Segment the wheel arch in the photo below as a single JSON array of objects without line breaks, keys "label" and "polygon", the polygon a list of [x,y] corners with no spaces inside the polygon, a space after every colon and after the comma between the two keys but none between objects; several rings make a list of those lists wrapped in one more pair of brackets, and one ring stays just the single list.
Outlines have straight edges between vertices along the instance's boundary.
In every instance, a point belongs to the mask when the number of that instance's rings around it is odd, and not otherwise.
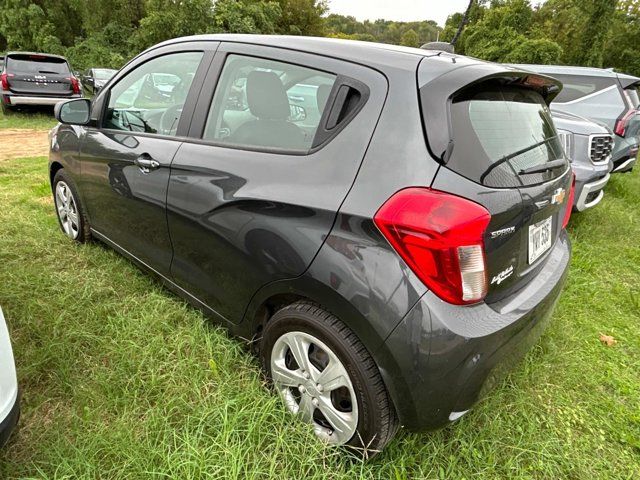
[{"label": "wheel arch", "polygon": [[274,313],[284,306],[300,301],[308,301],[317,304],[337,317],[355,333],[367,349],[373,355],[385,339],[379,336],[375,330],[369,327],[369,321],[354,305],[332,288],[313,278],[306,276],[302,276],[292,279],[275,281],[262,287],[252,298],[246,310],[241,324],[242,334],[254,339],[259,338],[262,330]]},{"label": "wheel arch", "polygon": [[53,184],[56,173],[60,170],[64,168],[64,167],[61,163],[57,161],[54,161],[50,163],[49,168],[49,174],[50,184],[53,191]]}]

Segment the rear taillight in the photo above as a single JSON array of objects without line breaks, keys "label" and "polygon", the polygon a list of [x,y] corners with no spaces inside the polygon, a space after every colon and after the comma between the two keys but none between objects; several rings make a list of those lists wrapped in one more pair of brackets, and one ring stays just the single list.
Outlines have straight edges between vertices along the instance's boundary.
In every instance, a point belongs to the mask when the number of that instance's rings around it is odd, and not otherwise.
[{"label": "rear taillight", "polygon": [[637,112],[637,110],[631,109],[621,118],[616,122],[614,131],[616,135],[622,136],[623,138],[626,132],[626,129],[630,120]]},{"label": "rear taillight", "polygon": [[9,79],[9,78],[14,76],[13,74],[9,74],[5,72],[0,75],[0,84],[3,90],[7,90],[10,88]]},{"label": "rear taillight", "polygon": [[575,184],[576,178],[574,173],[572,173],[572,185],[570,191],[563,221],[563,228],[566,228],[569,222],[571,215],[573,207],[574,200],[575,194]]},{"label": "rear taillight", "polygon": [[71,83],[73,91],[73,94],[79,94],[80,92],[80,85],[78,79],[74,76],[70,76],[72,77],[68,77],[68,79]]},{"label": "rear taillight", "polygon": [[458,305],[476,303],[486,296],[488,287],[484,246],[484,234],[491,217],[488,211],[479,204],[457,196],[428,188],[413,187],[399,191],[386,201],[373,218],[375,223],[390,244],[425,285],[443,300]]}]

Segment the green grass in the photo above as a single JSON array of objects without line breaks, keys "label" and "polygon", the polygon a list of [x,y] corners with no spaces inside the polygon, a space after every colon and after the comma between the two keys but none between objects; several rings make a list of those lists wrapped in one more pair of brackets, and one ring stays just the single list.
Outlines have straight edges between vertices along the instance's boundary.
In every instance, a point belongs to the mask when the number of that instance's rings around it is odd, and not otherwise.
[{"label": "green grass", "polygon": [[20,128],[46,130],[51,129],[57,123],[53,115],[53,108],[43,108],[41,109],[32,109],[21,111],[11,111],[5,116],[0,109],[0,129],[16,129]]},{"label": "green grass", "polygon": [[[571,275],[549,329],[528,356],[500,386],[459,422],[437,432],[417,435],[402,431],[384,453],[367,463],[347,459],[338,450],[321,447],[306,426],[295,423],[264,385],[257,366],[240,341],[236,341],[119,255],[99,244],[75,246],[60,233],[54,216],[46,178],[46,159],[38,158],[0,162],[0,299],[12,334],[23,398],[22,428],[0,457],[0,478],[76,479],[81,478],[238,478],[336,478],[431,478],[640,479],[640,175],[614,175],[600,207],[573,217],[570,232],[575,244]],[[619,342],[611,348],[599,343],[599,332],[613,335]]]}]

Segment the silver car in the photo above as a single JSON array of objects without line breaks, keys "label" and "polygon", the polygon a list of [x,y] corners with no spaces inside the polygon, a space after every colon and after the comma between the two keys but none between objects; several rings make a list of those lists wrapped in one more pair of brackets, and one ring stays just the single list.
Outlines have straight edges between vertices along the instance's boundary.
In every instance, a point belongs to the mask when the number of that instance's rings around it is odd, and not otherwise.
[{"label": "silver car", "polygon": [[611,69],[604,69],[588,67],[548,65],[527,65],[513,65],[553,77],[563,82],[563,89],[553,101],[552,108],[582,116],[606,124],[614,133],[614,148],[612,154],[613,172],[629,172],[636,163],[640,139],[640,128],[639,101],[637,89],[640,84],[640,78],[616,72]]},{"label": "silver car", "polygon": [[612,132],[604,125],[573,114],[552,109],[553,120],[566,153],[569,158],[576,177],[574,203],[574,210],[582,211],[595,206],[601,201],[604,195],[604,189],[610,177],[609,173],[613,167],[611,157],[614,141]]}]

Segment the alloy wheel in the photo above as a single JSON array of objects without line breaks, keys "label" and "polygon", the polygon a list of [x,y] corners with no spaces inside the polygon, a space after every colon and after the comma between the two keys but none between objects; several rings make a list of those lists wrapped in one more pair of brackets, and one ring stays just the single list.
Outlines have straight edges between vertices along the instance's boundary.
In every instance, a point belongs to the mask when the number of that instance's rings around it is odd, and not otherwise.
[{"label": "alloy wheel", "polygon": [[355,434],[358,423],[358,405],[353,385],[346,368],[334,352],[325,344],[314,336],[304,332],[295,331],[286,333],[278,338],[273,347],[270,360],[271,376],[276,388],[284,400],[288,410],[297,415],[304,421],[313,425],[314,431],[319,438],[329,443],[338,445],[347,443]]},{"label": "alloy wheel", "polygon": [[76,202],[72,192],[67,183],[63,181],[60,181],[56,184],[55,199],[57,214],[64,231],[70,238],[75,239],[78,237],[79,231],[79,216]]}]

